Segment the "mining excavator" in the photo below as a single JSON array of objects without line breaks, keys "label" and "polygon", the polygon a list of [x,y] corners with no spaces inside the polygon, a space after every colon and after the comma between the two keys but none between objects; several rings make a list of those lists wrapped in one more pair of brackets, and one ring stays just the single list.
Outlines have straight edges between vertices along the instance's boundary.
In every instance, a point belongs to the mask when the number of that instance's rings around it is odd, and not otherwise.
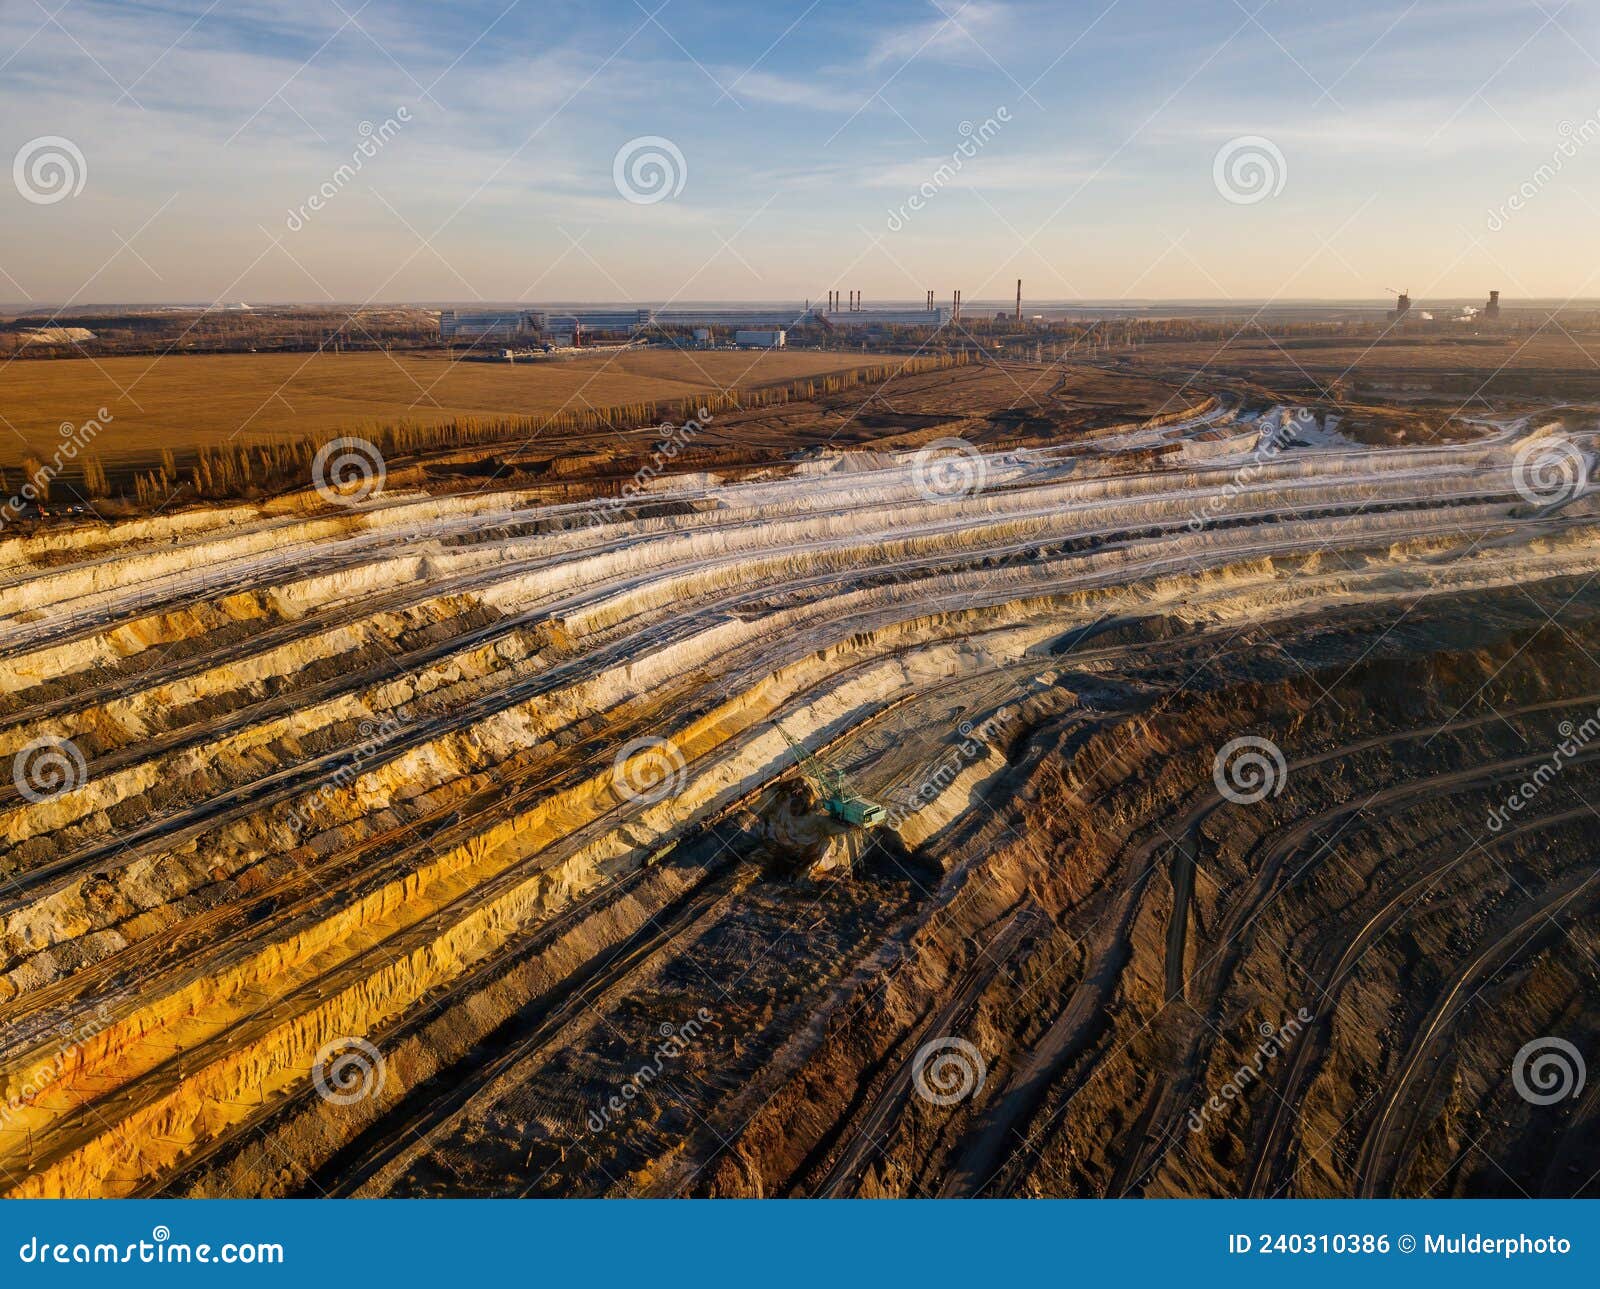
[{"label": "mining excavator", "polygon": [[789,747],[800,773],[810,784],[825,812],[834,819],[857,828],[871,829],[884,821],[886,814],[884,807],[861,796],[854,788],[844,771],[814,755],[790,736],[779,722],[773,723]]}]

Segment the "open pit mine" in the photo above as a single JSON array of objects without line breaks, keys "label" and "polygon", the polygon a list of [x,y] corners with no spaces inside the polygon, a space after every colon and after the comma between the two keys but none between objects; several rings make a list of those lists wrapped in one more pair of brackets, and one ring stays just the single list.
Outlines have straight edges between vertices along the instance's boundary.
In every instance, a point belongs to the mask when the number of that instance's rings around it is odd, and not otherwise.
[{"label": "open pit mine", "polygon": [[1336,413],[1222,391],[1169,413],[1000,443],[983,417],[926,418],[887,446],[816,447],[724,471],[681,460],[592,499],[529,477],[429,489],[394,471],[381,492],[230,505],[0,536],[0,934],[0,1184],[10,1196],[1034,1196],[1594,1194],[1600,1091],[1560,1068],[1600,1020],[1594,789],[1600,764],[1600,509],[1589,487],[1595,417],[1572,407],[1522,408],[1388,446],[1346,436]]}]

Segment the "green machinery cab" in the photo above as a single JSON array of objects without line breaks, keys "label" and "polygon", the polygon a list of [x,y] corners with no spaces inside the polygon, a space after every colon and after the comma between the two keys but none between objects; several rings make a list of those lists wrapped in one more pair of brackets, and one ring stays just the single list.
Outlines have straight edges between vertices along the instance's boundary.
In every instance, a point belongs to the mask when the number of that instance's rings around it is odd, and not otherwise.
[{"label": "green machinery cab", "polygon": [[847,823],[864,828],[874,827],[883,822],[887,814],[880,804],[858,797],[853,797],[833,798],[826,803],[826,808],[829,814]]}]

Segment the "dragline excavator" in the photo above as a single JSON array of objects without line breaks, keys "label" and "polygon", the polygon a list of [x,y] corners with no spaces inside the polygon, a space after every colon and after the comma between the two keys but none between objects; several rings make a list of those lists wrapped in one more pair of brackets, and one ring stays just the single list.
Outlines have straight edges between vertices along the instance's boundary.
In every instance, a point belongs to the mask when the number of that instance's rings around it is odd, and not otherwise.
[{"label": "dragline excavator", "polygon": [[883,822],[886,815],[884,807],[861,796],[854,788],[844,771],[813,754],[790,736],[780,723],[773,722],[790,749],[800,773],[809,782],[827,814],[837,820],[858,828],[870,829]]}]

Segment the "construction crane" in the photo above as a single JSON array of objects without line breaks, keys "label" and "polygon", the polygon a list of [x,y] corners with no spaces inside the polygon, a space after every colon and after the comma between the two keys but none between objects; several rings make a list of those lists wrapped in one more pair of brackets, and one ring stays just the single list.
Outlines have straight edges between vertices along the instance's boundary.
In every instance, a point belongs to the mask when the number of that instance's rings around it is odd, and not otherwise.
[{"label": "construction crane", "polygon": [[829,816],[854,827],[869,829],[883,822],[886,812],[882,806],[863,797],[856,791],[844,771],[823,761],[791,737],[780,723],[772,722],[789,747],[801,774],[811,785]]}]

